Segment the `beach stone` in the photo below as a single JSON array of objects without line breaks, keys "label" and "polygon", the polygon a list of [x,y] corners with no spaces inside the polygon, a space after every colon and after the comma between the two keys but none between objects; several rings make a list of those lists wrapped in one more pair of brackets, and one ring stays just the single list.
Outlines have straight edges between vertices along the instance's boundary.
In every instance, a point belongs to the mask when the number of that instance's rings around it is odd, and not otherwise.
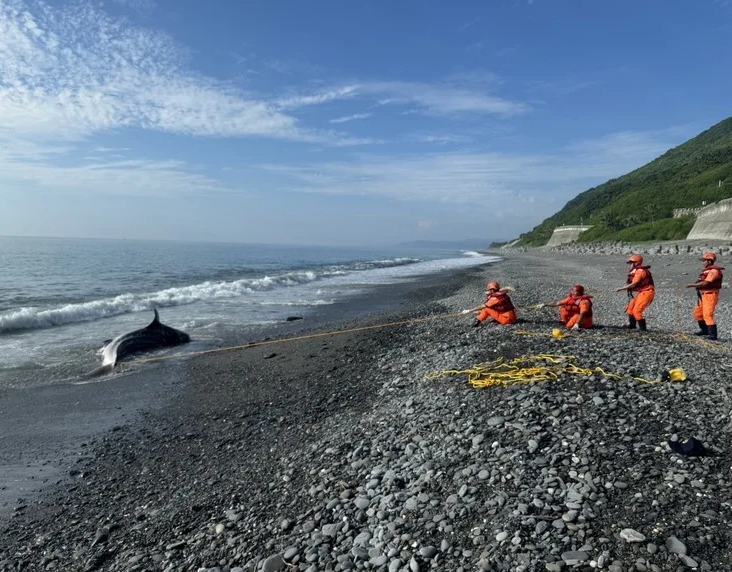
[{"label": "beach stone", "polygon": [[354,545],[358,547],[367,547],[372,537],[370,531],[363,531],[356,536],[353,542]]},{"label": "beach stone", "polygon": [[368,508],[370,504],[369,500],[363,497],[358,497],[353,501],[355,506],[359,509],[364,510]]},{"label": "beach stone", "polygon": [[671,536],[666,539],[665,545],[668,551],[680,555],[687,555],[687,549],[684,543],[679,540],[676,536]]},{"label": "beach stone", "polygon": [[388,558],[386,555],[382,554],[382,555],[374,557],[369,560],[369,563],[373,566],[378,568],[379,567],[384,565],[388,562]]},{"label": "beach stone", "polygon": [[434,558],[438,553],[438,549],[433,546],[428,546],[420,549],[420,555],[424,558],[430,560]]},{"label": "beach stone", "polygon": [[507,539],[509,535],[509,533],[505,531],[503,531],[499,533],[495,536],[496,541],[501,542]]},{"label": "beach stone", "polygon": [[688,556],[684,555],[679,555],[679,560],[685,565],[690,568],[696,569],[699,566],[697,562],[692,558]]},{"label": "beach stone", "polygon": [[286,549],[284,553],[283,552],[283,557],[285,561],[292,561],[299,553],[298,549],[294,547],[289,547],[291,548]]},{"label": "beach stone", "polygon": [[341,526],[340,524],[327,524],[322,527],[321,532],[323,536],[332,537],[336,536]]},{"label": "beach stone", "polygon": [[570,551],[564,552],[561,556],[563,561],[568,565],[573,565],[581,563],[587,561],[589,557],[588,553],[583,551]]},{"label": "beach stone", "polygon": [[283,569],[286,565],[282,555],[276,554],[267,558],[264,563],[262,568],[263,572],[278,572]]},{"label": "beach stone", "polygon": [[620,537],[627,542],[631,543],[642,542],[646,540],[646,537],[641,533],[631,528],[627,528],[620,531]]}]

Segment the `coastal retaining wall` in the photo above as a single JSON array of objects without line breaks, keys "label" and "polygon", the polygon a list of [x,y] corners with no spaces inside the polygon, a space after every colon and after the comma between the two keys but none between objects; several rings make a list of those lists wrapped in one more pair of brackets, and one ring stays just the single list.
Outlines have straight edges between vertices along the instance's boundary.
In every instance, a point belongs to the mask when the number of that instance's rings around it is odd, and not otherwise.
[{"label": "coastal retaining wall", "polygon": [[699,210],[695,223],[686,240],[708,239],[721,240],[727,240],[732,239],[732,199],[725,199],[715,203],[713,203]]},{"label": "coastal retaining wall", "polygon": [[555,228],[552,235],[546,245],[546,247],[551,247],[563,244],[574,242],[578,239],[580,233],[592,228],[592,226],[576,225],[571,226],[561,226]]},{"label": "coastal retaining wall", "polygon": [[686,216],[693,215],[695,216],[706,207],[697,207],[695,208],[681,208],[673,210],[673,218],[680,218]]}]

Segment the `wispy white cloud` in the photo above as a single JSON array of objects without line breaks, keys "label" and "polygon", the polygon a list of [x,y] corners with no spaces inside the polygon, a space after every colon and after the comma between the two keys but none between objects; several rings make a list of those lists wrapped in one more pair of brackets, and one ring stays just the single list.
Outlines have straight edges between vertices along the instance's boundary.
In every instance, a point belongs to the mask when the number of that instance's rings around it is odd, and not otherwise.
[{"label": "wispy white cloud", "polygon": [[409,136],[408,139],[414,141],[425,143],[447,144],[452,143],[469,143],[474,140],[470,136],[450,133],[417,133]]},{"label": "wispy white cloud", "polygon": [[119,147],[121,148],[109,147],[99,146],[94,149],[95,152],[102,153],[113,153],[129,151],[132,149],[128,147]]},{"label": "wispy white cloud", "polygon": [[338,144],[337,134],[304,129],[295,118],[284,113],[281,107],[251,97],[214,79],[192,73],[185,68],[184,50],[164,34],[114,19],[91,4],[72,4],[57,10],[42,2],[27,4],[21,0],[4,0],[0,5],[0,128],[21,136],[78,139],[96,133],[131,127],[181,134],[220,137],[241,137],[254,136]]},{"label": "wispy white cloud", "polygon": [[597,139],[574,143],[552,152],[531,154],[487,152],[461,152],[389,157],[364,155],[354,162],[329,162],[290,166],[270,165],[265,168],[283,178],[282,185],[289,190],[330,195],[360,195],[382,197],[403,201],[470,203],[490,209],[493,215],[526,217],[526,204],[532,204],[537,217],[544,218],[547,209],[556,208],[572,196],[594,185],[632,170],[654,158],[687,136],[679,131],[646,133],[627,132],[611,134]]},{"label": "wispy white cloud", "polygon": [[325,104],[333,101],[347,99],[355,96],[357,92],[358,86],[348,86],[338,87],[311,94],[303,94],[284,97],[276,101],[276,107],[281,110],[296,109],[309,106]]},{"label": "wispy white cloud", "polygon": [[497,96],[492,93],[502,84],[500,78],[493,73],[466,73],[452,76],[438,83],[394,81],[378,81],[352,82],[311,93],[293,95],[276,99],[275,104],[278,110],[290,110],[348,99],[369,98],[380,105],[411,105],[425,113],[436,115],[451,115],[464,113],[512,116],[527,113],[531,109],[526,103]]},{"label": "wispy white cloud", "polygon": [[465,30],[480,23],[482,21],[482,17],[478,16],[465,22],[461,25],[459,26],[458,30],[461,31]]},{"label": "wispy white cloud", "polygon": [[155,9],[157,5],[155,1],[151,0],[111,0],[116,4],[121,5],[136,11],[139,13],[150,12]]},{"label": "wispy white cloud", "polygon": [[339,117],[330,120],[329,123],[336,124],[350,122],[355,120],[359,120],[368,118],[374,115],[371,113],[357,113],[351,115]]},{"label": "wispy white cloud", "polygon": [[[161,32],[132,25],[128,20],[117,20],[92,3],[72,3],[59,10],[41,1],[0,0],[0,178],[2,191],[33,187],[86,193],[147,193],[230,192],[227,186],[201,173],[195,166],[179,161],[141,160],[118,155],[132,149],[85,145],[85,140],[128,127],[173,134],[216,137],[264,137],[333,146],[363,145],[376,140],[350,137],[340,131],[308,129],[272,102],[257,99],[218,80],[191,72],[186,67],[185,49]],[[124,5],[134,9],[153,6],[141,0],[123,0]]]},{"label": "wispy white cloud", "polygon": [[512,55],[517,51],[517,47],[506,47],[496,50],[495,55],[498,57],[507,57]]},{"label": "wispy white cloud", "polygon": [[71,164],[63,159],[73,148],[14,141],[11,148],[0,136],[0,172],[2,176],[2,188],[4,192],[23,191],[60,192],[93,195],[97,197],[104,195],[175,196],[191,194],[242,192],[242,189],[234,189],[204,175],[194,166],[181,161],[163,161],[120,158],[116,155],[87,157],[86,164]]},{"label": "wispy white cloud", "polygon": [[483,50],[485,42],[482,40],[478,40],[473,42],[472,42],[466,47],[466,51],[471,52],[478,52]]},{"label": "wispy white cloud", "polygon": [[445,85],[435,85],[413,82],[376,82],[365,84],[361,88],[363,92],[376,94],[381,96],[386,95],[387,99],[382,99],[383,104],[396,105],[416,105],[427,113],[439,115],[446,115],[460,113],[493,114],[503,116],[519,115],[529,111],[529,107],[526,103],[503,98],[484,92],[465,87]]},{"label": "wispy white cloud", "polygon": [[527,83],[528,87],[538,93],[543,95],[560,96],[567,96],[605,83],[601,80],[575,79],[565,79],[563,80],[535,80]]}]

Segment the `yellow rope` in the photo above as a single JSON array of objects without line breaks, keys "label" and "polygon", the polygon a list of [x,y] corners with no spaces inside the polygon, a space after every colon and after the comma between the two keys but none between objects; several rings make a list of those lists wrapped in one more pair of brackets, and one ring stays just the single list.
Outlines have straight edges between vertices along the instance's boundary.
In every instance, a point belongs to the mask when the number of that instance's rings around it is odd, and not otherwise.
[{"label": "yellow rope", "polygon": [[606,378],[615,380],[630,379],[649,384],[655,384],[659,382],[640,377],[626,376],[607,372],[600,367],[590,368],[580,367],[574,363],[575,356],[547,354],[540,354],[532,356],[521,356],[506,362],[501,358],[480,364],[475,365],[471,368],[463,370],[446,370],[427,374],[426,379],[433,380],[446,376],[467,375],[467,380],[473,388],[480,388],[533,383],[557,379],[561,373],[572,375],[588,377],[594,374],[599,374]]},{"label": "yellow rope", "polygon": [[444,314],[434,315],[426,317],[385,323],[342,330],[338,330],[278,339],[256,342],[252,342],[245,344],[192,352],[178,353],[178,354],[141,359],[124,363],[131,364],[137,364],[186,357],[243,349],[247,349],[255,347],[310,339],[382,328],[407,325],[444,318],[463,316],[463,313],[454,313],[450,314]]},{"label": "yellow rope", "polygon": [[[376,329],[406,325],[447,318],[463,317],[467,315],[460,312],[447,314],[441,314],[420,318],[385,323],[368,326],[319,333],[244,344],[191,352],[187,352],[141,359],[125,362],[125,365],[138,364],[223,352],[303,340]],[[681,341],[702,345],[719,350],[730,351],[727,347],[706,340],[694,338],[677,331],[672,335]],[[547,336],[556,339],[562,339],[569,336],[569,334],[560,330],[562,334],[524,330],[513,330],[514,334],[524,336]],[[537,309],[543,305],[535,304],[533,305],[520,306],[516,309]],[[598,292],[592,296],[606,296],[609,292]],[[677,292],[676,311],[678,315],[678,294]]]}]

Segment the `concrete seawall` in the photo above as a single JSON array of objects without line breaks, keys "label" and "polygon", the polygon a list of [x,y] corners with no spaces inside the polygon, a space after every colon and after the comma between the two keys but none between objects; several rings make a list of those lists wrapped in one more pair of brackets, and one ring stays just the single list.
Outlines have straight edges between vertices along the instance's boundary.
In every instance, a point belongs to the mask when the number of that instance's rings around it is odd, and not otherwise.
[{"label": "concrete seawall", "polygon": [[574,242],[578,239],[580,233],[592,228],[592,226],[574,225],[572,226],[561,226],[555,228],[552,235],[546,245],[546,247],[551,247],[563,244]]},{"label": "concrete seawall", "polygon": [[727,240],[732,239],[732,199],[725,199],[707,206],[698,211],[696,221],[692,229],[687,237],[687,240],[707,239],[722,240]]}]

